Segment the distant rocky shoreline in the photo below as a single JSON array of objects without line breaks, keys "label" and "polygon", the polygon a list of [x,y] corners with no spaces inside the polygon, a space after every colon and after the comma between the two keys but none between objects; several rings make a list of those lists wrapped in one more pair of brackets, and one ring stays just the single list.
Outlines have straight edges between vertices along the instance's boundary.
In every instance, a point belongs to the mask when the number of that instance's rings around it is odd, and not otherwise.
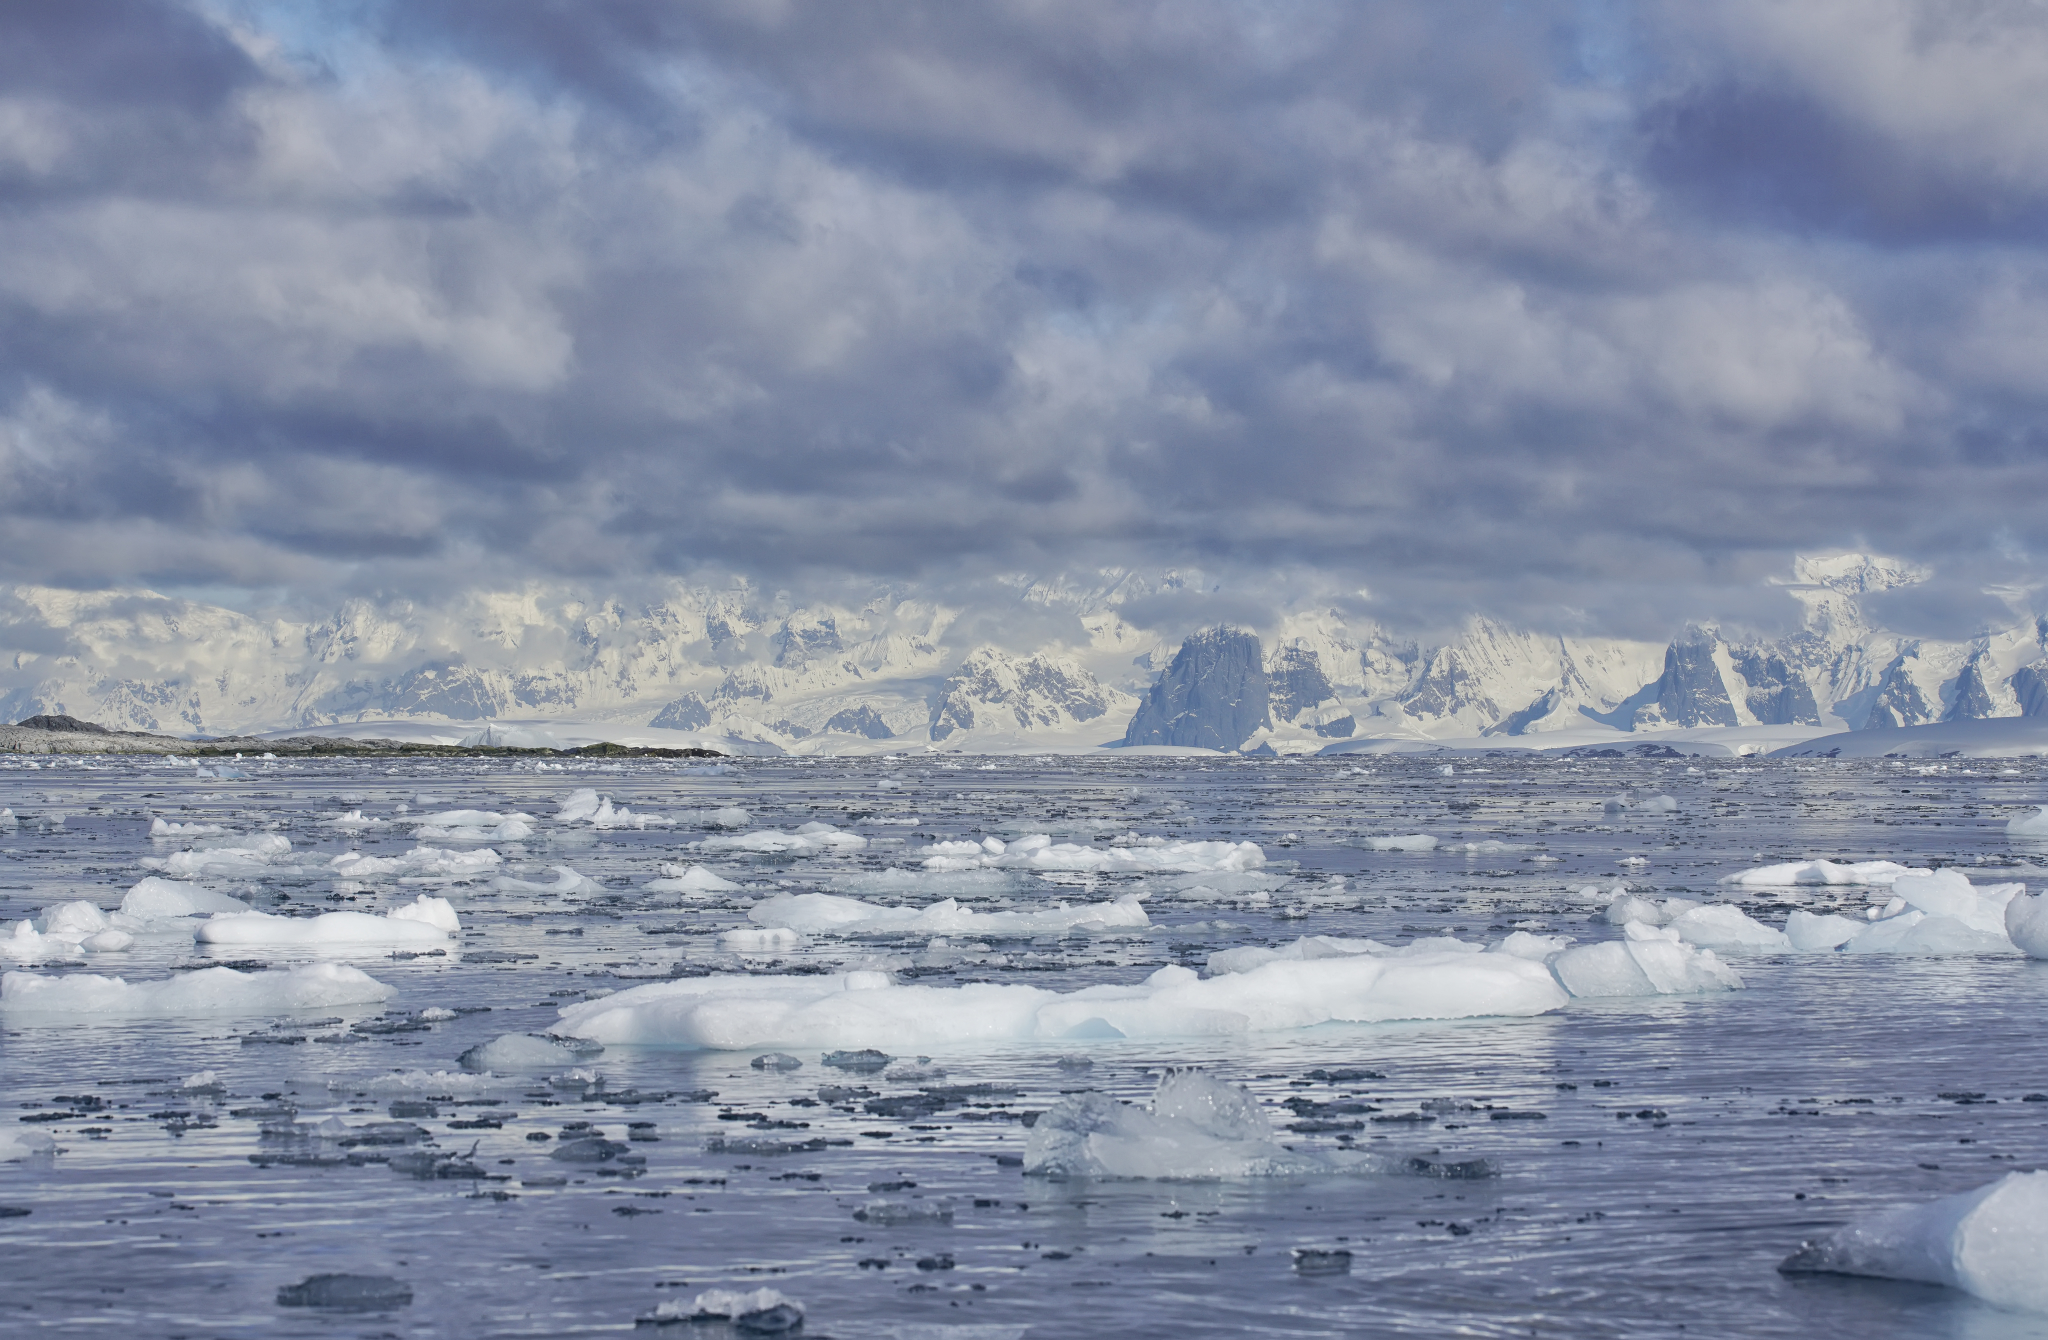
[{"label": "distant rocky shoreline", "polygon": [[10,725],[0,724],[0,753],[46,755],[146,754],[209,757],[270,753],[279,757],[336,756],[396,757],[401,756],[516,756],[636,758],[724,758],[720,751],[697,747],[677,749],[600,743],[568,749],[443,745],[385,739],[362,740],[309,735],[275,739],[241,736],[192,739],[142,732],[117,731],[67,715],[36,715]]}]

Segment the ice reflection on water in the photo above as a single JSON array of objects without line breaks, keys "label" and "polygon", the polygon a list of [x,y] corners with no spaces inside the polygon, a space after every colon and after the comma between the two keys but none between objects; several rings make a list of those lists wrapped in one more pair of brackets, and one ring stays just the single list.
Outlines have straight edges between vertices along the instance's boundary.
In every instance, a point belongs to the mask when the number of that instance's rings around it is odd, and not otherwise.
[{"label": "ice reflection on water", "polygon": [[[1612,934],[1568,888],[1624,878],[1668,896],[1714,897],[1716,877],[1761,860],[1815,855],[1952,861],[2039,883],[2034,854],[2007,845],[2002,807],[2042,800],[2040,764],[1908,765],[1488,758],[1444,776],[1425,761],[945,760],[742,763],[726,774],[641,762],[538,773],[503,761],[246,764],[248,779],[209,779],[157,763],[0,761],[0,799],[22,822],[0,838],[0,913],[13,919],[74,896],[111,906],[143,873],[148,815],[287,834],[300,851],[396,854],[414,844],[402,824],[347,837],[332,817],[469,807],[542,816],[535,838],[497,846],[525,879],[567,863],[606,889],[572,896],[454,887],[468,934],[459,957],[355,960],[401,992],[390,1011],[490,1006],[416,1031],[351,1033],[388,1007],[328,1011],[340,1023],[212,1018],[74,1027],[7,1020],[0,1041],[8,1115],[73,1114],[36,1124],[63,1147],[55,1159],[0,1165],[0,1204],[33,1212],[0,1220],[0,1313],[11,1333],[565,1335],[624,1330],[661,1300],[716,1285],[775,1285],[808,1305],[810,1335],[1208,1334],[1570,1336],[1859,1334],[1987,1339],[2048,1334],[2048,1323],[1919,1285],[1777,1276],[1773,1266],[1803,1237],[1864,1207],[1945,1195],[2048,1160],[2048,1077],[2048,965],[2013,958],[1744,960],[1749,990],[1724,996],[1577,1004],[1543,1019],[1317,1030],[1234,1042],[1088,1042],[1092,1070],[1059,1069],[1061,1044],[936,1057],[949,1083],[1014,1085],[1025,1093],[898,1119],[811,1102],[822,1083],[910,1093],[917,1086],[825,1070],[755,1071],[745,1055],[610,1050],[596,1094],[522,1080],[416,1119],[457,1177],[414,1176],[361,1158],[407,1151],[264,1136],[263,1125],[390,1122],[392,1096],[358,1097],[381,1072],[448,1069],[476,1041],[546,1027],[565,998],[732,961],[715,942],[753,896],[707,902],[635,892],[703,829],[594,831],[544,822],[573,786],[594,786],[638,812],[746,806],[762,828],[825,820],[876,840],[860,857],[716,862],[735,878],[809,889],[832,872],[907,864],[928,840],[1038,830],[1254,840],[1300,869],[1270,900],[1181,898],[1155,880],[1150,931],[930,951],[923,940],[815,941],[783,965],[882,958],[930,983],[1013,979],[1065,990],[1303,934],[1497,936],[1528,920],[1588,939]],[[1366,1126],[1369,1146],[1498,1159],[1506,1174],[1492,1183],[1383,1178],[1241,1184],[1046,1183],[998,1160],[1023,1151],[1022,1115],[1084,1085],[1141,1100],[1168,1064],[1201,1064],[1250,1083],[1284,1125],[1283,1099],[1364,1098],[1390,1114],[1442,1097],[1547,1113],[1541,1122],[1448,1111],[1422,1127]],[[409,1307],[339,1318],[276,1305],[279,1287],[333,1270],[395,1276],[414,1290]],[[353,895],[311,875],[226,884],[272,910],[384,909],[419,891],[372,883]],[[895,1197],[951,1201],[952,1223],[877,1227],[851,1217],[878,1185],[909,1182]],[[1493,856],[1364,851],[1358,837],[1413,832],[1531,844]],[[552,1160],[565,1126],[580,1121],[645,1157],[644,1170]],[[706,1141],[734,1135],[851,1141],[781,1156],[708,1154]],[[86,966],[152,977],[200,952],[147,943]],[[1289,1249],[1343,1245],[1355,1253],[1350,1276],[1297,1277]],[[1602,813],[1615,794],[1677,796],[1679,814]],[[211,1068],[226,1082],[220,1097],[170,1091],[179,1078]],[[1806,906],[1860,905],[1856,890],[1797,895]],[[1344,1067],[1385,1075],[1330,1084],[1307,1075]],[[1794,899],[1746,899],[1775,924]],[[357,1041],[244,1042],[251,1033]]]}]

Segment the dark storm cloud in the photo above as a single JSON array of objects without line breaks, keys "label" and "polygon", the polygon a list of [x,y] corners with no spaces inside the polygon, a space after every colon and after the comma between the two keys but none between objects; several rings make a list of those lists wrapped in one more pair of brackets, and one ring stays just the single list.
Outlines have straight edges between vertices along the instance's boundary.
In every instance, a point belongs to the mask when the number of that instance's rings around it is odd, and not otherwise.
[{"label": "dark storm cloud", "polygon": [[1370,592],[1375,617],[1426,624],[1478,610],[1649,634],[1674,617],[1784,618],[1759,582],[1796,550],[1871,546],[1986,579],[2018,580],[2043,537],[2048,264],[2037,230],[2048,202],[2048,21],[2024,4],[1821,0],[1799,6],[1398,3],[700,3],[437,0],[327,8],[101,0],[8,11],[0,68],[0,578],[93,585],[145,581],[438,592],[541,575],[617,584],[714,565],[783,581],[843,573],[947,583],[1109,564],[1196,565],[1262,600],[1280,572]]}]

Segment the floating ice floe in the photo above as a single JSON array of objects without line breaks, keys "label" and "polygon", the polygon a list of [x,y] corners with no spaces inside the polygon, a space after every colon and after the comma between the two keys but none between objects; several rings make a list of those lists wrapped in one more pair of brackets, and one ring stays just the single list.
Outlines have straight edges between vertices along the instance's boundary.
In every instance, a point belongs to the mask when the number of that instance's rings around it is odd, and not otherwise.
[{"label": "floating ice floe", "polygon": [[1641,997],[1743,988],[1741,976],[1719,959],[1713,950],[1696,948],[1684,942],[1677,930],[1631,921],[1623,926],[1622,940],[1572,946],[1556,956],[1550,966],[1557,979],[1574,998]]},{"label": "floating ice floe", "polygon": [[582,894],[600,894],[605,892],[604,886],[595,880],[580,874],[567,866],[554,866],[555,878],[551,881],[531,881],[500,875],[491,882],[495,891],[510,892],[541,893],[563,896]]},{"label": "floating ice floe", "polygon": [[1252,842],[1203,841],[1181,842],[1157,838],[1140,839],[1132,835],[1107,848],[1053,842],[1050,836],[1039,832],[1006,843],[991,837],[978,842],[943,842],[924,849],[926,871],[953,872],[987,868],[1003,868],[1050,872],[1111,873],[1194,873],[1254,871],[1265,865],[1264,851]]},{"label": "floating ice floe", "polygon": [[362,831],[382,825],[388,821],[365,816],[360,809],[346,812],[325,821],[323,826],[349,831]]},{"label": "floating ice floe", "polygon": [[1957,954],[2013,951],[2015,945],[2006,932],[2007,907],[2025,888],[2017,883],[1977,887],[1958,871],[1946,869],[1929,874],[1900,876],[1890,885],[1894,897],[1881,908],[1872,908],[1868,926],[1839,947],[1845,953]]},{"label": "floating ice floe", "polygon": [[435,883],[461,882],[484,877],[502,864],[502,857],[490,847],[459,851],[421,846],[410,849],[398,857],[377,857],[349,851],[331,859],[325,871],[333,877],[357,880],[395,878],[402,882]]},{"label": "floating ice floe", "polygon": [[644,884],[642,888],[649,892],[695,895],[709,893],[738,891],[742,886],[724,879],[703,866],[664,863],[661,867],[662,877]]},{"label": "floating ice floe", "polygon": [[443,945],[461,929],[459,919],[447,900],[420,894],[414,902],[382,915],[350,911],[329,912],[308,918],[283,916],[254,911],[218,914],[195,928],[195,941],[206,944],[310,947],[344,950],[370,948],[405,948],[427,945]]},{"label": "floating ice floe", "polygon": [[991,897],[1010,893],[1030,882],[1030,876],[999,869],[931,870],[891,867],[886,869],[845,871],[833,874],[828,881],[837,891],[854,896],[942,896]]},{"label": "floating ice floe", "polygon": [[505,814],[474,810],[450,810],[408,820],[416,825],[414,837],[424,840],[479,842],[490,841],[520,841],[532,837],[535,831],[533,816],[522,813]]},{"label": "floating ice floe", "polygon": [[485,1096],[504,1087],[507,1082],[490,1074],[454,1071],[413,1069],[364,1079],[337,1079],[329,1081],[329,1088],[358,1092],[377,1097],[420,1095],[445,1095],[456,1098]]},{"label": "floating ice floe", "polygon": [[134,930],[141,928],[138,919],[119,913],[109,914],[87,899],[48,906],[39,917],[17,923],[7,939],[0,939],[0,958],[24,963],[39,962],[78,961],[84,952],[118,952],[134,946]]},{"label": "floating ice floe", "polygon": [[716,808],[682,810],[670,816],[675,824],[688,827],[731,829],[747,828],[753,821],[751,814],[746,809],[736,806]]},{"label": "floating ice floe", "polygon": [[[715,1288],[701,1291],[687,1307],[678,1299],[667,1300],[637,1320],[641,1325],[661,1326],[683,1322],[731,1321],[741,1334],[765,1335],[795,1333],[800,1330],[804,1312],[803,1305],[774,1289],[763,1287],[748,1292]],[[971,1328],[978,1334],[987,1328]]]},{"label": "floating ice floe", "polygon": [[507,1034],[464,1051],[457,1060],[466,1070],[505,1073],[530,1073],[564,1069],[578,1065],[603,1049],[586,1044],[573,1045],[551,1038],[522,1034]]},{"label": "floating ice floe", "polygon": [[222,845],[178,852],[163,858],[145,858],[142,864],[174,879],[260,877],[277,873],[276,867],[286,864],[293,850],[290,840],[278,834],[267,834],[239,841],[236,845]]},{"label": "floating ice floe", "polygon": [[2048,959],[2048,895],[2026,893],[2023,888],[2005,905],[2004,921],[2007,936],[2015,946],[2032,958]]},{"label": "floating ice floe", "polygon": [[933,1049],[1003,1040],[1218,1036],[1309,1027],[1326,1023],[1536,1015],[1560,1008],[1568,998],[1544,965],[1500,954],[1434,953],[1403,958],[1366,956],[1280,963],[1204,980],[1187,967],[1163,967],[1135,986],[1096,986],[1066,993],[1023,985],[973,984],[957,987],[898,985],[885,973],[868,971],[816,976],[717,976],[651,984],[565,1007],[554,1033],[612,1043],[731,1049],[778,1045],[829,1048]]},{"label": "floating ice floe", "polygon": [[1435,850],[1439,845],[1439,838],[1425,834],[1411,834],[1409,835],[1375,836],[1362,838],[1362,845],[1371,850],[1381,851],[1427,852]]},{"label": "floating ice floe", "polygon": [[1138,1107],[1095,1092],[1066,1095],[1040,1115],[1028,1134],[1023,1171],[1040,1176],[1182,1180],[1216,1180],[1398,1171],[1406,1161],[1389,1156],[1337,1149],[1321,1152],[1291,1150],[1277,1142],[1266,1115],[1249,1091],[1198,1070],[1168,1070],[1159,1081],[1149,1107]]},{"label": "floating ice floe", "polygon": [[81,1020],[101,1018],[178,1017],[213,1014],[262,1014],[382,1002],[395,991],[351,966],[323,962],[282,970],[243,972],[225,966],[192,971],[161,980],[130,983],[123,978],[79,973],[56,976],[13,971],[0,976],[0,1012],[12,1017],[54,1017]]},{"label": "floating ice floe", "polygon": [[1245,946],[1213,952],[1207,956],[1206,967],[1213,976],[1247,972],[1273,962],[1298,962],[1369,955],[1385,957],[1411,957],[1417,954],[1471,954],[1483,952],[1484,946],[1446,936],[1421,939],[1397,948],[1372,939],[1320,935],[1301,937],[1289,945],[1276,949],[1257,946]]},{"label": "floating ice floe", "polygon": [[152,819],[149,835],[152,839],[164,838],[208,836],[221,834],[225,831],[220,825],[198,822],[183,823],[179,822],[168,822],[159,817]]},{"label": "floating ice floe", "polygon": [[807,855],[823,853],[848,853],[863,850],[868,845],[865,838],[820,822],[810,822],[791,832],[772,829],[703,839],[689,844],[692,849],[708,852],[733,852],[775,855]]},{"label": "floating ice floe", "polygon": [[1730,904],[1706,904],[1690,899],[1668,898],[1659,903],[1618,889],[1604,916],[1614,925],[1668,926],[1688,945],[1723,952],[1787,952],[1795,947],[1784,932],[1757,921]]},{"label": "floating ice floe", "polygon": [[2041,805],[2034,814],[2017,816],[2007,822],[2006,830],[2008,835],[2014,837],[2037,838],[2048,838],[2048,805]]},{"label": "floating ice floe", "polygon": [[17,1161],[53,1153],[55,1149],[54,1139],[45,1132],[29,1130],[0,1128],[0,1162]]},{"label": "floating ice floe", "polygon": [[1888,860],[1842,863],[1817,859],[1756,867],[1723,877],[1719,882],[1750,887],[1779,887],[1857,885],[1888,886],[1901,876],[1930,874],[1928,869],[1910,867]]},{"label": "floating ice floe", "polygon": [[124,915],[141,920],[148,920],[249,911],[249,904],[240,899],[206,889],[196,884],[151,876],[140,881],[125,894],[119,910]]},{"label": "floating ice floe", "polygon": [[1864,1217],[1802,1246],[1778,1267],[1785,1273],[1829,1273],[1888,1278],[1949,1286],[2004,1307],[2048,1313],[2048,1172],[2014,1172],[1977,1190]]},{"label": "floating ice floe", "polygon": [[778,894],[753,907],[747,917],[759,926],[811,933],[1029,934],[1144,927],[1151,922],[1136,897],[1126,896],[1110,902],[1068,907],[1064,902],[1033,910],[982,912],[966,909],[951,897],[924,908],[890,907],[829,894]]},{"label": "floating ice floe", "polygon": [[583,788],[574,791],[562,804],[555,817],[557,823],[587,823],[597,829],[644,828],[651,824],[664,825],[669,821],[659,816],[637,815],[625,807],[614,807],[610,797],[601,797],[595,789]]}]

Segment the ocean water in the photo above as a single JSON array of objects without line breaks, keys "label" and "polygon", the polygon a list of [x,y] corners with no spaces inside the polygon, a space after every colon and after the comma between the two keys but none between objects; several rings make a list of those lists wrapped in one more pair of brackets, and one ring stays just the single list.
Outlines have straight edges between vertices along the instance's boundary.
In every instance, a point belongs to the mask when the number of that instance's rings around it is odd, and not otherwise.
[{"label": "ocean water", "polygon": [[[1957,865],[1978,882],[2040,881],[2042,853],[2004,835],[2013,807],[2045,800],[2041,763],[1484,758],[1443,760],[987,759],[918,754],[886,759],[534,765],[500,760],[242,761],[220,777],[157,761],[0,759],[0,917],[84,897],[106,908],[173,854],[281,834],[290,855],[199,881],[273,911],[388,910],[424,892],[449,898],[465,927],[449,953],[339,955],[396,990],[388,1002],[291,1015],[68,1019],[0,1012],[0,1120],[53,1136],[58,1152],[0,1165],[0,1330],[17,1335],[566,1336],[635,1330],[636,1319],[709,1288],[775,1288],[804,1306],[806,1336],[1301,1335],[2014,1337],[2048,1335],[2048,1321],[1930,1286],[1776,1272],[1801,1241],[1868,1209],[1931,1199],[2047,1162],[2048,968],[2020,957],[1744,956],[1740,992],[1572,1003],[1539,1018],[1350,1026],[1162,1041],[1088,1037],[945,1051],[889,1046],[897,1076],[840,1071],[797,1047],[798,1069],[754,1068],[761,1053],[620,1047],[529,1076],[466,1076],[457,1058],[492,1037],[546,1031],[566,1003],[679,975],[884,970],[931,986],[996,981],[1071,991],[1307,935],[1496,940],[1516,927],[1601,941],[1608,890],[1734,901],[1774,925],[1793,907],[1860,910],[1871,890],[1732,891],[1717,880],[1747,866],[1812,856]],[[922,903],[936,894],[861,892],[873,872],[918,868],[932,842],[1034,834],[1099,846],[1137,837],[1258,843],[1274,888],[1213,889],[1186,875],[1022,875],[957,896],[986,911],[1143,893],[1150,927],[1050,935],[822,937],[740,954],[720,940],[763,895],[816,890]],[[1489,1179],[1392,1175],[1211,1181],[1051,1181],[1019,1167],[1034,1116],[1081,1089],[1139,1102],[1177,1065],[1249,1087],[1286,1144],[1497,1164]],[[345,850],[395,857],[419,845],[412,820],[454,808],[535,815],[528,838],[426,844],[504,858],[480,880],[336,880],[328,863]],[[12,970],[154,978],[214,963],[284,967],[309,955],[154,936],[130,950]],[[867,839],[862,850],[790,856],[692,850],[719,833],[706,811],[745,807],[748,831],[824,823]],[[343,1309],[283,1305],[279,1291],[331,1272],[397,1280],[410,1300]],[[552,817],[579,787],[669,824],[605,828]],[[665,864],[704,864],[742,889],[706,897],[644,891]],[[572,894],[493,889],[493,874],[547,882],[562,865],[595,882]],[[1302,1274],[1295,1249],[1349,1250],[1349,1273]],[[553,1151],[596,1134],[626,1151],[598,1163],[555,1158]],[[1434,852],[1371,851],[1366,837],[1434,834]],[[147,837],[155,818],[221,826],[221,835]],[[1676,814],[1602,806],[1659,795],[1678,801]],[[925,1212],[915,1222],[881,1223],[876,1200]]]}]

